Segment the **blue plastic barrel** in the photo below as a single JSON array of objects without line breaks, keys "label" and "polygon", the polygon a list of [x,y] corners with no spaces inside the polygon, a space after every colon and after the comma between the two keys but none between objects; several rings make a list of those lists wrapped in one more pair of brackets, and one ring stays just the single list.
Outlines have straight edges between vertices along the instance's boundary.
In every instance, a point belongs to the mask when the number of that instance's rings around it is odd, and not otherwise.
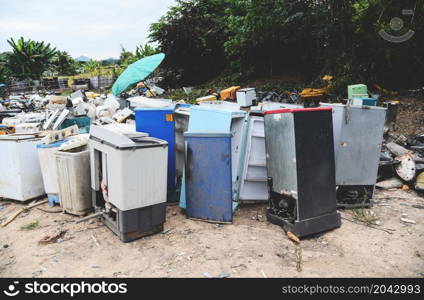
[{"label": "blue plastic barrel", "polygon": [[232,222],[233,209],[232,200],[232,176],[231,153],[231,134],[227,133],[199,133],[187,132],[184,134],[186,142],[185,184],[186,194],[186,212],[189,217],[222,222]]},{"label": "blue plastic barrel", "polygon": [[173,115],[175,106],[173,104],[172,106],[163,108],[135,108],[136,128],[136,132],[144,132],[149,134],[149,136],[164,140],[168,142],[168,175],[167,179],[168,195],[168,202],[174,202],[179,200],[175,193],[176,187],[176,177],[175,154],[175,130],[174,126],[175,124]]}]

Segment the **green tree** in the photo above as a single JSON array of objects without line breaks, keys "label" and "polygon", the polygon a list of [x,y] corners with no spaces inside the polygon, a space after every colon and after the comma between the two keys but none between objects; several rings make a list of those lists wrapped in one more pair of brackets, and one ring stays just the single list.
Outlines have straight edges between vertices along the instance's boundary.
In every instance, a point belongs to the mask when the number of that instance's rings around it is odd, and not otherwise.
[{"label": "green tree", "polygon": [[87,72],[93,73],[98,72],[101,67],[101,66],[100,62],[93,60],[91,60],[83,64],[84,71]]},{"label": "green tree", "polygon": [[164,75],[167,85],[173,85],[196,84],[212,78],[220,73],[225,66],[226,61],[223,46],[226,39],[225,28],[226,30],[226,15],[225,10],[232,1],[228,0],[201,0],[187,1],[177,0],[177,4],[171,8],[158,22],[152,24],[150,28],[150,41],[158,43],[158,50],[166,54],[166,59],[162,65],[167,71]]},{"label": "green tree", "polygon": [[144,58],[144,57],[153,55],[158,53],[159,51],[147,43],[145,46],[141,45],[137,46],[134,54],[129,55],[121,64],[124,68],[140,59]]},{"label": "green tree", "polygon": [[0,53],[0,83],[10,83],[12,80],[12,74],[8,66],[8,58],[10,54],[9,52],[3,52],[5,53]]},{"label": "green tree", "polygon": [[48,44],[31,40],[30,39],[26,40],[22,37],[16,41],[12,38],[6,42],[12,47],[12,52],[8,57],[8,68],[13,72],[15,77],[19,79],[40,79],[45,71],[51,66],[52,60],[56,53],[56,48],[53,48]]},{"label": "green tree", "polygon": [[[189,85],[203,83],[218,76],[229,74],[241,75],[246,78],[258,78],[275,77],[289,73],[297,73],[302,75],[304,80],[314,83],[325,74],[333,75],[335,82],[332,86],[337,93],[344,93],[348,84],[362,82],[372,86],[373,82],[393,89],[414,88],[422,85],[424,74],[424,2],[417,0],[390,1],[384,0],[220,0],[177,0],[176,4],[157,22],[150,26],[150,40],[158,44],[159,51],[166,53],[166,59],[161,67],[169,85]],[[378,35],[381,29],[397,37],[413,29],[415,34],[412,38],[402,43],[389,42]],[[395,16],[404,21],[403,28],[396,30],[391,22]],[[414,15],[404,14],[404,9],[410,9]]]},{"label": "green tree", "polygon": [[53,57],[52,62],[52,70],[56,72],[59,75],[71,76],[77,74],[78,68],[78,63],[65,51],[57,51],[56,55]]},{"label": "green tree", "polygon": [[121,51],[120,56],[118,62],[118,64],[123,64],[129,59],[133,57],[135,55],[132,52],[128,51],[122,46],[121,47]]},{"label": "green tree", "polygon": [[315,19],[314,12],[309,1],[291,0],[240,0],[234,2],[226,11],[228,16],[227,21],[228,26],[227,31],[228,38],[224,45],[226,54],[235,69],[240,70],[246,76],[251,75],[261,75],[265,74],[269,76],[278,75],[282,70],[297,69],[304,72],[309,71],[313,54],[316,50],[316,45],[313,34],[313,26]]}]

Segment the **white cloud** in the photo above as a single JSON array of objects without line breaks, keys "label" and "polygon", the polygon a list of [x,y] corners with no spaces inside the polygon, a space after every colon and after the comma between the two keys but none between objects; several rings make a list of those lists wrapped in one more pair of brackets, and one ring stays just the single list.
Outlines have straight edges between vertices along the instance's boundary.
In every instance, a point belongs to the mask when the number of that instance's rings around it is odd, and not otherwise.
[{"label": "white cloud", "polygon": [[150,24],[158,20],[160,16],[166,13],[168,7],[174,4],[176,0],[127,0],[123,1],[113,0],[16,0],[0,0],[0,52],[11,50],[6,40],[12,37],[16,39],[22,36],[26,38],[48,42],[59,49],[68,52],[75,57],[84,55],[97,59],[119,56],[120,46],[123,45],[126,49],[133,50],[137,45],[146,43]]}]

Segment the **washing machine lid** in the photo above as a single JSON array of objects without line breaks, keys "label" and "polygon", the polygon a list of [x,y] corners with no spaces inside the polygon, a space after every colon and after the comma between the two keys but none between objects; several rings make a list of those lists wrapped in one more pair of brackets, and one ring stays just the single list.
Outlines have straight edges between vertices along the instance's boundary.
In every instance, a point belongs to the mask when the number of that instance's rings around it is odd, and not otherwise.
[{"label": "washing machine lid", "polygon": [[109,124],[102,126],[95,125],[91,125],[90,130],[90,138],[93,137],[96,139],[100,140],[117,147],[126,147],[135,146],[137,142],[134,141],[134,139],[138,139],[144,137],[148,137],[148,134],[143,132],[136,132],[135,125],[133,124],[123,124],[115,123],[113,124]]}]

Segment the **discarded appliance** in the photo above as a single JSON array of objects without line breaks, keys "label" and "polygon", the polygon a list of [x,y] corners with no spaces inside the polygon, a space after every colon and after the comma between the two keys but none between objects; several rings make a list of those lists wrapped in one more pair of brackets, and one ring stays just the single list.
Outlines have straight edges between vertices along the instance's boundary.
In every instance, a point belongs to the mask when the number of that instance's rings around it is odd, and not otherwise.
[{"label": "discarded appliance", "polygon": [[217,99],[218,98],[214,95],[209,95],[207,96],[201,97],[196,99],[196,104],[197,102],[199,104],[203,102],[216,101]]},{"label": "discarded appliance", "polygon": [[43,128],[45,130],[49,129],[50,125],[51,127],[55,119],[59,116],[60,112],[60,110],[55,110],[55,111],[51,113],[51,114],[43,125],[42,129]]},{"label": "discarded appliance", "polygon": [[56,151],[55,154],[57,169],[57,176],[59,179],[60,205],[64,212],[76,215],[85,215],[91,211],[92,209],[90,177],[90,152],[86,146],[82,146],[65,151]]},{"label": "discarded appliance", "polygon": [[[222,109],[218,109],[218,106],[210,106],[192,106],[190,112],[190,118],[188,132],[202,132],[225,133],[231,133],[231,153],[232,175],[233,199],[236,200],[237,188],[239,186],[237,177],[242,149],[243,135],[243,131],[245,127],[245,120],[246,112],[224,105],[223,104]],[[185,199],[185,189],[184,178],[182,182],[180,201],[180,208],[186,208]],[[234,207],[237,208],[237,202],[234,202]]]},{"label": "discarded appliance", "polygon": [[357,84],[355,85],[349,85],[348,88],[348,99],[361,98],[368,98],[368,93],[367,86],[363,84]]},{"label": "discarded appliance", "polygon": [[70,111],[66,109],[65,108],[57,118],[52,128],[53,130],[57,130],[62,123],[63,123],[66,118],[70,113]]},{"label": "discarded appliance", "polygon": [[177,190],[180,187],[183,174],[184,164],[185,143],[184,142],[184,134],[188,129],[189,120],[190,116],[190,110],[191,104],[178,104],[177,108],[176,108],[174,113],[175,125],[175,142],[176,164]]},{"label": "discarded appliance", "polygon": [[227,101],[218,100],[214,101],[204,101],[198,104],[203,107],[208,107],[214,109],[226,110],[233,111],[239,111],[240,109],[240,105],[237,103]]},{"label": "discarded appliance", "polygon": [[0,172],[3,176],[0,176],[0,197],[20,201],[24,201],[41,196],[45,194],[42,175],[38,156],[36,146],[42,140],[36,135],[31,134],[27,135],[0,135],[0,151],[2,158],[0,165]]},{"label": "discarded appliance", "polygon": [[62,140],[67,137],[78,134],[78,126],[74,125],[71,126],[61,130],[57,130],[51,131],[43,137],[42,142],[45,144],[49,144],[57,142]]},{"label": "discarded appliance", "polygon": [[234,86],[230,87],[221,91],[219,95],[220,95],[220,99],[224,100],[228,99],[231,100],[235,100],[237,96],[236,95],[237,91],[240,90],[241,87],[239,86]]},{"label": "discarded appliance", "polygon": [[90,131],[90,142],[91,186],[93,193],[93,205],[97,213],[101,213],[101,220],[110,229],[125,243],[142,237],[162,231],[165,220],[166,207],[167,173],[167,142],[153,137],[148,137],[146,133],[135,132],[134,125],[124,124],[110,124],[103,126],[92,125]]},{"label": "discarded appliance", "polygon": [[386,103],[387,107],[386,119],[385,126],[385,132],[394,131],[396,126],[396,121],[400,103],[399,101],[391,101]]},{"label": "discarded appliance", "polygon": [[268,201],[267,171],[266,166],[265,136],[264,127],[264,115],[262,111],[250,111],[246,121],[247,128],[244,130],[243,147],[242,145],[243,152],[239,159],[241,159],[239,173],[239,185],[237,198],[239,202],[262,201]]},{"label": "discarded appliance", "polygon": [[368,207],[372,206],[372,199],[377,176],[380,157],[381,145],[383,141],[383,135],[386,112],[386,108],[374,107],[348,106],[341,104],[331,104],[321,103],[322,107],[332,108],[333,114],[334,147],[335,157],[337,196],[338,206],[346,208],[357,207]]},{"label": "discarded appliance", "polygon": [[2,124],[6,126],[15,126],[22,123],[22,120],[18,119],[20,118],[14,117],[7,117],[2,119]]},{"label": "discarded appliance", "polygon": [[65,138],[64,140],[49,144],[45,144],[41,143],[36,145],[38,152],[44,186],[45,191],[48,197],[49,205],[53,206],[60,203],[59,188],[59,179],[57,169],[57,165],[55,157],[55,153],[60,146],[67,141]]},{"label": "discarded appliance", "polygon": [[35,133],[40,131],[40,123],[22,123],[14,126],[15,130],[15,133],[20,134],[28,134]]},{"label": "discarded appliance", "polygon": [[127,99],[130,103],[130,107],[136,108],[140,107],[149,108],[155,108],[168,107],[173,104],[171,99],[155,99],[149,98],[142,96],[135,96],[137,97],[132,97]]},{"label": "discarded appliance", "polygon": [[254,100],[255,102],[256,98],[256,90],[253,88],[245,88],[243,89],[239,89],[236,94],[237,96],[237,103],[242,107],[247,107],[252,106]]},{"label": "discarded appliance", "polygon": [[377,106],[377,99],[367,97],[360,98],[356,98],[349,100],[351,106]]},{"label": "discarded appliance", "polygon": [[176,192],[176,180],[175,151],[175,124],[173,116],[175,105],[163,108],[135,108],[136,124],[136,128],[137,132],[146,132],[149,136],[164,140],[168,142],[168,165],[167,194],[168,202],[178,202],[178,196]]},{"label": "discarded appliance", "polygon": [[185,170],[186,192],[186,212],[189,217],[197,219],[201,219],[219,222],[232,222],[233,208],[232,185],[231,148],[231,133],[200,133],[186,132],[184,135],[186,139],[186,161]]},{"label": "discarded appliance", "polygon": [[66,118],[60,126],[59,129],[64,129],[73,125],[77,125],[78,127],[78,133],[80,134],[89,133],[89,131],[92,119],[90,117],[84,116],[79,116],[81,117]]},{"label": "discarded appliance", "polygon": [[265,111],[265,129],[267,160],[268,180],[270,195],[270,207],[267,213],[267,218],[271,223],[279,225],[300,237],[309,235],[339,227],[341,223],[340,216],[337,211],[335,177],[332,117],[331,108],[306,108],[302,109],[285,109]]}]

